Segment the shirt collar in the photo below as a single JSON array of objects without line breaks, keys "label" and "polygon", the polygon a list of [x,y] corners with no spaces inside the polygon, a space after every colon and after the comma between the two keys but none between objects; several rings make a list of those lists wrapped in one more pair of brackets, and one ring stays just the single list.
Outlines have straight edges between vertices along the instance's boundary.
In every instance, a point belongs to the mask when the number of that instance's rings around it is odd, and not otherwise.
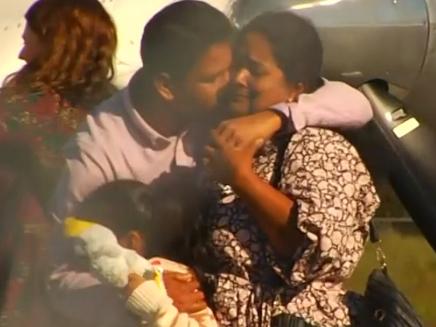
[{"label": "shirt collar", "polygon": [[184,146],[184,142],[189,142],[186,131],[179,136],[176,136],[168,138],[160,134],[156,131],[147,123],[133,106],[130,95],[129,89],[125,88],[123,91],[123,103],[126,109],[127,114],[135,127],[150,144],[152,149],[157,150],[162,150],[173,144],[175,138],[174,161],[177,166],[190,167],[195,167],[195,160],[185,152]]},{"label": "shirt collar", "polygon": [[184,167],[191,167],[191,168],[196,166],[195,159],[191,156],[186,153],[185,148],[185,144],[190,143],[189,134],[186,130],[180,136],[177,141],[175,151],[175,163],[177,166]]},{"label": "shirt collar", "polygon": [[128,86],[123,91],[123,103],[126,109],[127,114],[131,120],[134,125],[138,130],[148,141],[153,149],[157,150],[161,150],[167,147],[171,144],[170,138],[165,137],[160,134],[151,127],[142,117],[139,113],[133,106]]}]

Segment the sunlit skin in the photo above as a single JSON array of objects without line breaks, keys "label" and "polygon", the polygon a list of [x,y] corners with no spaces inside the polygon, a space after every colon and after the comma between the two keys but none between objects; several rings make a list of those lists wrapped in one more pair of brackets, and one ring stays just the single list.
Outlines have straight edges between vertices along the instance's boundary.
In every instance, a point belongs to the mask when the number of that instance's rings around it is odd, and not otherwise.
[{"label": "sunlit skin", "polygon": [[198,110],[207,111],[216,109],[218,102],[218,97],[224,86],[228,85],[230,68],[232,61],[232,50],[229,42],[221,42],[211,46],[194,67],[188,75],[185,81],[180,88],[181,94],[180,93],[181,102],[192,105]]},{"label": "sunlit skin", "polygon": [[153,88],[151,96],[144,97],[143,83],[134,81],[141,78],[138,74],[129,85],[133,105],[139,109],[141,116],[159,133],[166,136],[173,136],[185,130],[194,122],[202,121],[211,117],[211,112],[216,111],[218,104],[218,99],[224,86],[229,83],[229,72],[232,61],[232,50],[229,42],[220,42],[211,45],[204,53],[184,78],[179,79],[164,72],[158,74],[152,78]]},{"label": "sunlit skin", "polygon": [[273,51],[267,38],[261,34],[252,32],[247,34],[244,38],[242,43],[237,50],[240,65],[237,69],[234,79],[234,85],[238,90],[236,100],[241,99],[245,96],[248,96],[249,107],[249,111],[254,112],[262,111],[269,108],[275,104],[287,101],[294,101],[303,90],[303,88],[300,84],[296,85],[286,80],[284,73],[278,65],[274,57]]},{"label": "sunlit skin", "polygon": [[32,30],[28,24],[26,24],[22,37],[24,43],[22,48],[19,54],[19,58],[23,60],[28,63],[37,61],[42,52],[42,43],[40,39],[36,33]]},{"label": "sunlit skin", "polygon": [[[268,109],[278,103],[297,100],[298,95],[305,90],[301,84],[290,83],[275,60],[272,49],[267,39],[259,33],[251,33],[247,34],[234,50],[234,61],[231,73],[231,80],[225,91],[223,107],[236,119],[227,120],[220,124],[216,130],[219,137],[225,140],[229,146],[246,147],[260,138],[264,140],[270,139],[280,127],[282,123],[279,116]],[[247,116],[250,112],[256,114]]]}]

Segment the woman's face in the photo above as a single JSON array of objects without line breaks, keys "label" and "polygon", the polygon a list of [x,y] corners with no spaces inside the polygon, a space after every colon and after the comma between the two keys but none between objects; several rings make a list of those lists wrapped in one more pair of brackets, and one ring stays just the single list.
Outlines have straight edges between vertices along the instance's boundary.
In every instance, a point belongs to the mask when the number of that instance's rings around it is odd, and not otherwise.
[{"label": "woman's face", "polygon": [[289,100],[294,100],[301,92],[300,87],[297,87],[287,81],[285,76],[275,60],[271,46],[267,38],[260,33],[250,32],[245,35],[238,49],[236,50],[239,60],[237,71],[234,77],[233,85],[240,90],[239,94],[244,94],[244,88],[249,98],[251,112],[255,112],[267,109],[275,104]]},{"label": "woman's face", "polygon": [[42,43],[40,39],[36,33],[30,28],[29,24],[26,24],[22,37],[24,42],[23,48],[21,50],[19,54],[19,58],[27,62],[28,63],[37,61],[41,54],[43,48]]}]

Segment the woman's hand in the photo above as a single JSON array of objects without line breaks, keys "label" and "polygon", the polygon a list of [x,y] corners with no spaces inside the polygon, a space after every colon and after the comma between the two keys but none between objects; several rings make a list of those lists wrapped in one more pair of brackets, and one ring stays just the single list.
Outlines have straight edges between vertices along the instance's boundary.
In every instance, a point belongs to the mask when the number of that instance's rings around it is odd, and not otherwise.
[{"label": "woman's hand", "polygon": [[214,130],[211,132],[212,140],[212,145],[205,146],[205,156],[203,159],[203,163],[215,179],[222,183],[231,185],[233,186],[243,179],[242,176],[252,173],[252,160],[256,152],[264,144],[264,139],[257,139],[250,143],[246,144],[238,142],[235,142],[233,135],[229,135],[218,130]]}]

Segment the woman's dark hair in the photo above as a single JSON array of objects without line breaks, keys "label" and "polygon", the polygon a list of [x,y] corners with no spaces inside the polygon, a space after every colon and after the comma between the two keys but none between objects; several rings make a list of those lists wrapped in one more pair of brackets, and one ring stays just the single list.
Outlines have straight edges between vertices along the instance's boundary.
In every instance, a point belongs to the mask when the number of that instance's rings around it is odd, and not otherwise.
[{"label": "woman's dark hair", "polygon": [[144,235],[146,240],[147,256],[162,256],[189,265],[193,263],[196,250],[194,244],[200,239],[197,235],[201,221],[200,210],[197,193],[191,178],[184,178],[179,175],[165,174],[149,186],[137,181],[127,180],[121,180],[105,184],[89,195],[78,207],[74,214],[75,216],[101,224],[111,229],[118,237],[132,230],[140,230]]},{"label": "woman's dark hair", "polygon": [[183,79],[210,46],[217,43],[229,40],[234,31],[234,27],[226,16],[217,9],[201,1],[186,0],[174,3],[166,7],[156,14],[145,26],[141,44],[141,56],[145,73],[148,78],[152,78],[159,73],[168,73],[172,78],[179,79]]},{"label": "woman's dark hair", "polygon": [[40,58],[23,66],[23,68],[6,79],[4,86],[6,92],[15,93],[24,93],[30,91],[54,91],[73,104],[89,107],[105,98],[114,90],[110,82],[114,75],[114,57],[117,44],[116,28],[111,18],[102,5],[98,0],[38,0],[30,7],[25,15],[26,21],[30,29],[37,35],[43,46],[44,50]]},{"label": "woman's dark hair", "polygon": [[290,11],[284,11],[280,12],[270,12],[259,15],[242,28],[239,36],[242,37],[249,33],[258,33],[266,37],[272,48],[273,53],[278,65],[281,69],[289,82],[296,83],[302,83],[305,87],[305,92],[309,93],[315,90],[322,84],[321,75],[323,52],[322,44],[318,33],[313,24],[308,20]]}]

